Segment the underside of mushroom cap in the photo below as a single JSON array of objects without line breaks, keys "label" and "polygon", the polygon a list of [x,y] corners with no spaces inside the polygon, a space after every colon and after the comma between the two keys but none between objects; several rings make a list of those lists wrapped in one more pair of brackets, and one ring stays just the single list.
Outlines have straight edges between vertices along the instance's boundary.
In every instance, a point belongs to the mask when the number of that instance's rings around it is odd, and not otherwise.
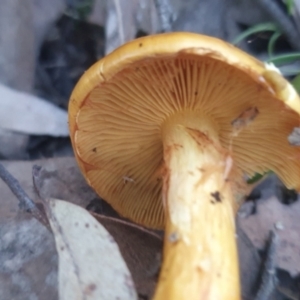
[{"label": "underside of mushroom cap", "polygon": [[177,114],[188,115],[192,112],[201,118],[210,120],[217,132],[222,148],[233,159],[233,167],[238,173],[250,176],[257,172],[261,173],[271,170],[278,174],[288,188],[300,189],[300,172],[299,147],[290,145],[287,139],[295,127],[299,127],[300,100],[289,84],[276,72],[265,67],[265,65],[231,45],[217,39],[190,33],[171,33],[137,39],[118,49],[91,67],[83,76],[72,93],[69,106],[70,134],[76,157],[84,176],[97,193],[108,202],[122,215],[146,226],[161,228],[164,224],[163,206],[161,197],[163,165],[162,129],[168,118]]}]

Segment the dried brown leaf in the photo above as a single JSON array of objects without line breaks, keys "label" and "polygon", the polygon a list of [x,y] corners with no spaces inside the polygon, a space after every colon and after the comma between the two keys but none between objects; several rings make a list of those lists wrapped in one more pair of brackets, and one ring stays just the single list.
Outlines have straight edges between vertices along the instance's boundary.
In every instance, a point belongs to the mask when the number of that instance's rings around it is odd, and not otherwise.
[{"label": "dried brown leaf", "polygon": [[261,264],[261,260],[258,254],[257,250],[254,246],[251,241],[239,226],[237,223],[237,239],[240,267],[240,272],[242,292],[243,300],[247,300],[254,299],[257,288],[257,283],[259,275]]},{"label": "dried brown leaf", "polygon": [[156,282],[156,274],[159,270],[160,266],[160,256],[162,248],[162,240],[161,236],[140,226],[119,219],[93,214],[96,218],[108,231],[114,238],[118,244],[123,257],[126,262],[131,273],[139,295],[146,297],[147,299],[151,299]]},{"label": "dried brown leaf", "polygon": [[131,276],[126,264],[123,259],[116,243],[110,234],[84,209],[78,206],[65,201],[53,199],[47,201],[47,211],[49,219],[54,235],[56,243],[56,247],[59,257],[59,268],[58,272],[59,290],[59,300],[66,300],[72,299],[76,300],[97,300],[126,299],[131,300],[138,299]]}]

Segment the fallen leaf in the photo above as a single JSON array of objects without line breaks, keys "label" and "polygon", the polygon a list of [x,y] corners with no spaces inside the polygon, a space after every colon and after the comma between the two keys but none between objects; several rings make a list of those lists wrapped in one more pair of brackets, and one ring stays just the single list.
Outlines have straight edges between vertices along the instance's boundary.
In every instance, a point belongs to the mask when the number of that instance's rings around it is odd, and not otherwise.
[{"label": "fallen leaf", "polygon": [[29,142],[29,135],[13,131],[7,130],[0,128],[0,156],[4,159],[26,159],[28,155],[27,154],[28,140]]},{"label": "fallen leaf", "polygon": [[251,300],[255,298],[256,292],[258,288],[258,281],[260,272],[261,264],[261,260],[256,249],[249,238],[243,231],[237,222],[237,230],[236,228],[239,259],[240,273],[243,300]]},{"label": "fallen leaf", "polygon": [[117,245],[112,237],[97,220],[90,215],[85,209],[65,201],[53,199],[46,200],[47,213],[54,235],[56,243],[56,247],[59,257],[59,268],[58,272],[59,290],[59,299],[62,300],[93,300],[91,299],[100,300],[124,299],[133,300],[137,298],[134,286],[129,270],[120,253]]},{"label": "fallen leaf", "polygon": [[[0,82],[8,85],[18,90],[27,91],[32,90],[34,81],[35,67],[35,60],[38,53],[38,49],[35,44],[34,26],[33,28],[32,18],[36,16],[36,13],[31,10],[33,1],[32,0],[18,1],[14,0],[12,1],[1,1],[0,18]],[[1,105],[4,100],[1,94]]]},{"label": "fallen leaf", "polygon": [[256,248],[260,249],[264,248],[270,231],[275,229],[279,237],[279,242],[277,250],[277,267],[287,271],[293,276],[295,276],[300,273],[300,223],[298,222],[300,214],[300,200],[288,205],[282,204],[274,195],[266,199],[261,199],[256,202],[256,213],[244,218],[238,217],[240,226],[250,239]]},{"label": "fallen leaf", "polygon": [[131,40],[135,37],[137,30],[135,22],[135,15],[138,8],[138,1],[135,0],[126,2],[121,0],[108,0],[107,3],[107,17],[105,29],[106,31],[106,54],[110,52],[119,46],[127,41]]},{"label": "fallen leaf", "polygon": [[67,112],[59,108],[43,99],[36,97],[36,96],[20,92],[12,89],[0,83],[1,108],[0,111],[0,127],[8,130],[35,135],[48,135],[58,137],[64,137],[69,135],[67,120]]},{"label": "fallen leaf", "polygon": [[129,1],[115,0],[108,0],[107,3],[105,31],[106,29],[106,47],[105,52],[107,54],[122,44],[135,38],[139,30],[140,30],[148,34],[155,34],[159,29],[157,12],[153,1],[145,0],[133,0]]},{"label": "fallen leaf", "polygon": [[142,227],[123,220],[118,219],[97,214],[93,214],[98,221],[103,225],[114,238],[118,245],[124,259],[125,260],[132,275],[138,294],[147,299],[151,299],[153,294],[156,283],[156,281],[161,261],[160,259],[163,245],[163,241],[161,236],[153,232]]},{"label": "fallen leaf", "polygon": [[[56,158],[52,159],[35,161],[30,167],[35,169],[32,174],[35,186],[39,193],[42,199],[52,198],[63,199],[86,208],[89,202],[96,198],[101,202],[100,198],[96,194],[88,185],[85,180],[78,167],[77,163],[73,157],[66,157],[64,158]],[[31,182],[32,178],[30,178]]]}]

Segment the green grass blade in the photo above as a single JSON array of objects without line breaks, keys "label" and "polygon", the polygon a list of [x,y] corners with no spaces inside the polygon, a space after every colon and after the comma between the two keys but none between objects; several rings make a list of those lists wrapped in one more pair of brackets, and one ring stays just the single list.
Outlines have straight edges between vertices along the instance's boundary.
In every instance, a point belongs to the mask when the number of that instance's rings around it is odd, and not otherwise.
[{"label": "green grass blade", "polygon": [[294,0],[286,0],[284,1],[285,3],[288,14],[289,15],[293,15],[294,7]]},{"label": "green grass blade", "polygon": [[272,62],[273,63],[276,65],[288,64],[293,62],[297,60],[300,60],[300,52],[296,52],[294,53],[284,54],[272,57],[267,60],[268,63]]},{"label": "green grass blade", "polygon": [[261,32],[268,31],[280,32],[280,30],[278,26],[275,23],[271,22],[267,22],[265,23],[261,23],[253,26],[243,32],[235,38],[232,42],[232,44],[236,45],[237,44],[244,39],[253,34]]},{"label": "green grass blade", "polygon": [[269,171],[265,172],[263,174],[255,173],[252,177],[247,180],[247,184],[253,184],[257,182],[263,178],[271,174],[273,174],[273,172],[272,171]]},{"label": "green grass blade", "polygon": [[298,93],[299,95],[300,93],[300,74],[298,74],[291,82],[291,83],[294,87]]},{"label": "green grass blade", "polygon": [[274,52],[275,44],[280,36],[281,36],[282,33],[279,31],[275,31],[272,35],[269,41],[268,46],[268,53],[269,57],[272,57]]}]

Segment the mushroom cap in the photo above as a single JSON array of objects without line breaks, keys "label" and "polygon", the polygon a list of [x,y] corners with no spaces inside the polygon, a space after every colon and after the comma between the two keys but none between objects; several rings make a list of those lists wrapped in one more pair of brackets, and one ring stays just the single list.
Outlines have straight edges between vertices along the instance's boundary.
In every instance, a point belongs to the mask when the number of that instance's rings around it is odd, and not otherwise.
[{"label": "mushroom cap", "polygon": [[176,32],[143,37],[132,41],[122,46],[93,65],[81,78],[74,89],[69,101],[69,125],[71,139],[78,164],[87,181],[101,197],[111,204],[114,209],[123,216],[143,225],[161,229],[164,225],[164,216],[162,200],[162,178],[163,150],[161,126],[168,117],[182,110],[196,111],[211,118],[216,125],[221,145],[230,152],[237,169],[249,176],[271,170],[277,174],[288,188],[300,189],[300,148],[289,144],[288,139],[294,128],[299,126],[300,100],[294,89],[277,71],[228,43],[215,38],[192,33]]}]

